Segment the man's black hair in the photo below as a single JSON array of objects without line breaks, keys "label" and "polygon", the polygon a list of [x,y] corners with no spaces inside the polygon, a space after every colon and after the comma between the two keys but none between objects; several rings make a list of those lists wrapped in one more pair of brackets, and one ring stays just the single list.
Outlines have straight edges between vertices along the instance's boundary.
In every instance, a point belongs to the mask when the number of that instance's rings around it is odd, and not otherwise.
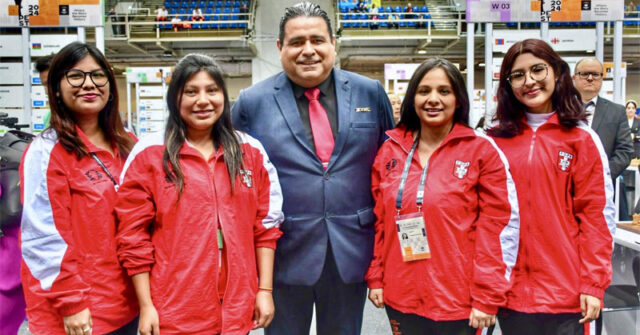
[{"label": "man's black hair", "polygon": [[286,23],[291,19],[299,17],[317,17],[321,18],[325,21],[329,35],[330,40],[333,36],[330,20],[327,13],[323,10],[317,4],[306,1],[294,5],[285,9],[285,13],[281,19],[279,29],[279,40],[282,45],[284,43],[285,27]]}]

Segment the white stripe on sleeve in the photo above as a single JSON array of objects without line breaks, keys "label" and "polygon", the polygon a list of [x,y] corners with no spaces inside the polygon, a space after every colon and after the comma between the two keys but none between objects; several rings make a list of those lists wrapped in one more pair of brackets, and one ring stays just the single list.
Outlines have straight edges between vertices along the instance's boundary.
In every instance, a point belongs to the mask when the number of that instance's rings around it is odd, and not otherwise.
[{"label": "white stripe on sleeve", "polygon": [[509,163],[506,157],[496,144],[493,139],[481,132],[476,131],[476,135],[487,140],[494,148],[497,152],[505,168],[507,183],[508,200],[511,210],[509,221],[500,234],[500,241],[502,253],[502,259],[506,266],[504,277],[508,282],[517,259],[519,246],[520,226],[519,207],[515,185],[510,172]]},{"label": "white stripe on sleeve", "polygon": [[263,158],[263,166],[268,173],[270,183],[269,202],[269,209],[267,214],[262,221],[263,226],[267,229],[279,226],[284,220],[284,216],[282,209],[283,197],[276,170],[273,164],[271,163],[265,150],[261,143],[256,139],[245,133],[238,131],[236,132],[243,143],[247,143],[253,147],[259,150]]},{"label": "white stripe on sleeve", "polygon": [[578,128],[582,129],[590,135],[598,150],[602,164],[602,175],[604,179],[604,190],[606,198],[606,203],[602,211],[604,217],[612,237],[615,236],[616,225],[615,220],[615,206],[613,202],[614,196],[613,183],[608,162],[608,158],[599,137],[595,131],[585,123],[581,122],[578,126]]},{"label": "white stripe on sleeve", "polygon": [[60,272],[62,260],[67,249],[68,245],[61,236],[56,227],[53,216],[51,203],[49,197],[47,181],[47,172],[50,160],[51,151],[57,142],[57,137],[53,131],[48,131],[35,138],[31,144],[25,156],[23,165],[24,183],[23,209],[21,223],[22,255],[26,265],[31,273],[40,283],[43,290],[49,290]]}]

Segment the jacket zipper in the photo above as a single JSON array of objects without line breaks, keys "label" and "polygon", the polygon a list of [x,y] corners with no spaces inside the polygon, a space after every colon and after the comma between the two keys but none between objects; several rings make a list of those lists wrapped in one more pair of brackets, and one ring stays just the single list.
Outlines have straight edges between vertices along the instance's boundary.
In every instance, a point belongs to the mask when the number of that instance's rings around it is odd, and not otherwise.
[{"label": "jacket zipper", "polygon": [[[525,299],[525,306],[530,306],[530,299],[531,301],[529,284],[530,280],[530,276],[529,257],[529,244],[524,248],[525,272],[526,277],[524,289]],[[533,129],[533,134],[531,140],[528,157],[527,163],[528,167],[528,171],[532,172],[532,164],[537,132]],[[528,192],[531,193],[532,182],[531,173],[528,173],[527,176],[528,188]],[[531,215],[529,215],[529,223],[525,232],[527,236],[531,237],[530,231],[531,231],[530,227],[533,222],[531,219]],[[528,207],[531,211],[532,206],[531,201],[531,197],[527,197],[527,201]]]},{"label": "jacket zipper", "polygon": [[[216,210],[217,223],[219,224],[219,228],[214,226],[216,234],[218,234],[218,228],[222,232],[223,240],[223,248],[225,248],[224,244],[224,238],[225,234],[222,222],[220,215],[220,209],[218,205],[217,190],[216,185],[214,181],[214,167],[209,165],[208,161],[205,161],[209,175],[209,181],[211,189],[213,192],[213,198]],[[217,285],[215,290],[217,298],[217,301],[220,306],[221,323],[221,332],[223,329],[223,322],[224,318],[223,313],[224,309],[223,307],[225,302],[224,298],[228,289],[229,266],[227,261],[227,272],[226,274],[227,278],[225,288],[225,292],[223,296],[224,297],[220,297],[218,287]],[[218,256],[219,262],[218,266],[216,270],[216,276],[218,285],[220,281],[220,269],[224,261],[222,254],[222,251],[218,250],[219,258]],[[216,165],[218,158],[217,153],[213,164]],[[222,300],[222,303],[219,302]]]}]

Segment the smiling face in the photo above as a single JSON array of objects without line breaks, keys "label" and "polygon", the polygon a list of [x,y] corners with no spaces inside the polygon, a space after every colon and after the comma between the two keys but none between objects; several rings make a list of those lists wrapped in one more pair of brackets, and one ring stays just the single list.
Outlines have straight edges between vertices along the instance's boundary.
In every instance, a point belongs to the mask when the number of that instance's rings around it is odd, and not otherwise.
[{"label": "smiling face", "polygon": [[452,127],[454,114],[457,107],[457,100],[453,90],[452,85],[445,71],[441,67],[436,67],[425,74],[418,85],[414,99],[415,110],[421,122],[421,128],[440,128],[445,127],[448,129]]},{"label": "smiling face", "polygon": [[[66,75],[61,77],[60,84],[60,90],[59,94],[65,107],[70,110],[76,119],[90,117],[98,117],[98,115],[108,102],[110,94],[110,84],[108,80],[105,86],[97,87],[88,73],[84,79],[84,83],[79,87],[73,87],[69,82]],[[72,67],[69,71],[78,70],[85,72],[90,72],[98,70],[93,76],[98,76],[101,70],[106,76],[106,71],[90,56],[86,56]]]},{"label": "smiling face", "polygon": [[[525,53],[518,56],[514,62],[510,72],[513,78],[513,74],[524,74],[524,83],[519,87],[512,87],[512,90],[517,100],[526,106],[529,113],[551,113],[553,110],[552,98],[555,87],[556,75],[552,67],[544,60],[535,56],[530,53]],[[546,77],[540,80],[533,80],[532,78],[540,78],[544,77],[537,71],[544,71],[548,71]]]},{"label": "smiling face", "polygon": [[193,137],[189,134],[198,134],[211,133],[213,126],[223,113],[224,107],[224,94],[211,75],[205,71],[199,71],[187,80],[181,94],[179,110],[181,119],[185,122],[187,129],[187,137]]},{"label": "smiling face", "polygon": [[287,21],[284,28],[284,36],[283,41],[277,41],[277,45],[280,52],[280,58],[284,71],[291,80],[298,85],[307,88],[316,87],[328,77],[333,67],[335,60],[335,40],[329,34],[326,21],[319,17],[308,17],[300,16]]}]

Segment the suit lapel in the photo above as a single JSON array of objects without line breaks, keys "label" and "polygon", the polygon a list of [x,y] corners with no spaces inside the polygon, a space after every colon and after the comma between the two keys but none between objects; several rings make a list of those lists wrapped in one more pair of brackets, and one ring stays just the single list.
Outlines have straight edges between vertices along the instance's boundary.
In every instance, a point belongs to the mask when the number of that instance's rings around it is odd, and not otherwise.
[{"label": "suit lapel", "polygon": [[592,128],[593,129],[597,132],[599,127],[603,120],[606,113],[605,108],[606,110],[606,103],[602,98],[598,97],[594,113]]},{"label": "suit lapel", "polygon": [[283,116],[295,138],[307,151],[315,157],[316,155],[307,140],[304,127],[302,124],[295,97],[291,86],[285,74],[281,73],[276,79],[274,87],[275,91],[275,99]]},{"label": "suit lapel", "polygon": [[345,73],[338,69],[334,69],[334,80],[337,105],[338,123],[338,132],[329,165],[327,169],[330,169],[337,159],[344,147],[346,141],[349,135],[350,127],[350,114],[352,110],[351,95],[351,86]]}]

